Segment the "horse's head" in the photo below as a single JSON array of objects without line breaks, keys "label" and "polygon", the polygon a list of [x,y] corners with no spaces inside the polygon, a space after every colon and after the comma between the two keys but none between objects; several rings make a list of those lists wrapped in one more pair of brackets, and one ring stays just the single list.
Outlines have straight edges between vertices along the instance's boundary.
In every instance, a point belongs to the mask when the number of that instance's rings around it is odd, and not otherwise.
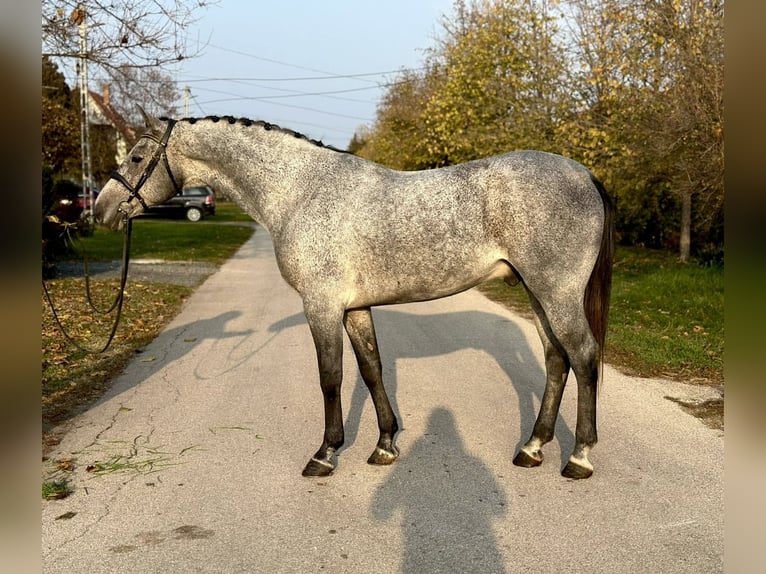
[{"label": "horse's head", "polygon": [[151,117],[141,110],[148,128],[129,153],[126,159],[113,174],[99,194],[94,207],[96,221],[114,229],[122,228],[127,218],[138,216],[149,206],[160,204],[181,191],[178,180],[173,176],[166,154],[167,146],[175,121],[171,120],[161,121]]}]

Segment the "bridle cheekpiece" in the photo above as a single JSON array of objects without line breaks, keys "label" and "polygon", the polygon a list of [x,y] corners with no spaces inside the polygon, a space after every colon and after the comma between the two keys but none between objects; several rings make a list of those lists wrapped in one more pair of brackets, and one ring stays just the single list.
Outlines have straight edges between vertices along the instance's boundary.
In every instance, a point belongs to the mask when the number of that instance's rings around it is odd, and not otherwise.
[{"label": "bridle cheekpiece", "polygon": [[161,160],[172,183],[177,194],[181,193],[182,189],[174,177],[169,165],[166,152],[167,144],[176,121],[172,119],[167,119],[168,124],[161,138],[156,137],[154,134],[150,133],[143,134],[139,139],[146,138],[156,142],[158,146],[138,180],[135,186],[131,185],[124,176],[116,170],[112,172],[111,177],[123,185],[129,192],[128,199],[120,203],[119,211],[128,214],[121,207],[123,203],[130,204],[133,199],[137,199],[145,211],[148,207],[147,204],[140,194],[140,190],[152,174],[157,165]]}]

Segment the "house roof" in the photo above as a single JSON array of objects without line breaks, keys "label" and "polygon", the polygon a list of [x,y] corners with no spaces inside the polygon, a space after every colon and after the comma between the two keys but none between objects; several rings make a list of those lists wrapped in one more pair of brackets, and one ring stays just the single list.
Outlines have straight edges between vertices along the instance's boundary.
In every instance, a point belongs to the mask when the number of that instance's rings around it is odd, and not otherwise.
[{"label": "house roof", "polygon": [[115,128],[126,141],[130,145],[134,144],[137,138],[137,134],[136,129],[129,124],[116,110],[111,104],[103,95],[93,91],[89,91],[90,98],[97,108],[99,118],[92,116],[92,121],[98,119],[104,120],[110,125]]}]

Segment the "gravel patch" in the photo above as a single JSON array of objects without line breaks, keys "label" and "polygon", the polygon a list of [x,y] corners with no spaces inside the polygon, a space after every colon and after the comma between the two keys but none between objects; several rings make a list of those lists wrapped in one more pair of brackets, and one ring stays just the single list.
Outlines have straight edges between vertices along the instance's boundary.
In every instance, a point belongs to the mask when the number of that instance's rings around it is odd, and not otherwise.
[{"label": "gravel patch", "polygon": [[[135,259],[130,261],[128,276],[128,281],[163,283],[195,287],[201,283],[219,268],[215,264],[207,262],[183,261],[170,261],[155,259]],[[111,278],[120,278],[121,261],[111,261],[109,262],[94,262],[89,264],[89,271],[92,278],[106,279]],[[82,263],[60,262],[57,266],[57,277],[84,277],[84,271]]]}]

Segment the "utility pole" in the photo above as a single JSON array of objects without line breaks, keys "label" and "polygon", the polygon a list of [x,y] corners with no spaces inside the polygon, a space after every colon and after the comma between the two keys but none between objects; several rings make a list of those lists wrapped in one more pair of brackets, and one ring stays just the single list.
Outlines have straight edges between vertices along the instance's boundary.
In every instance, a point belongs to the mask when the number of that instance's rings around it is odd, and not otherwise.
[{"label": "utility pole", "polygon": [[188,118],[189,116],[190,91],[190,89],[188,85],[184,87],[184,116]]},{"label": "utility pole", "polygon": [[92,168],[90,133],[89,127],[90,123],[87,60],[87,22],[86,11],[84,3],[80,3],[71,14],[70,21],[77,25],[79,29],[79,56],[76,66],[80,96],[81,148],[82,186],[82,200],[84,208],[83,216],[91,222],[93,217],[94,187]]}]

